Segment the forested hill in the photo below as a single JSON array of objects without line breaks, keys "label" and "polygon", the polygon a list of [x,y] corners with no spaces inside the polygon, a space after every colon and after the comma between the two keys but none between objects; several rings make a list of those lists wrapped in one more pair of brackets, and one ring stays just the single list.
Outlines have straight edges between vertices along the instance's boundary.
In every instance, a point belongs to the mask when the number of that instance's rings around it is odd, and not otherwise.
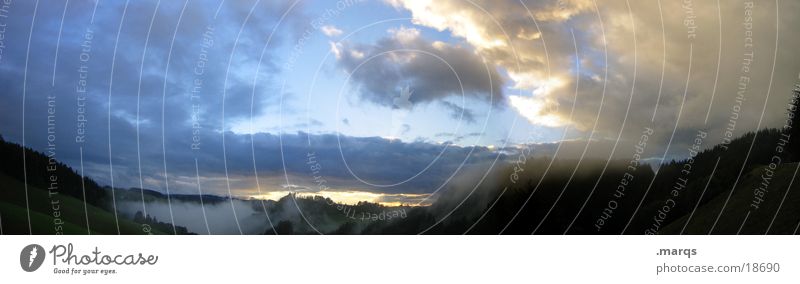
[{"label": "forested hill", "polygon": [[[52,184],[51,178],[55,175],[56,180],[54,185],[58,187],[59,193],[83,200],[83,190],[85,187],[86,201],[92,205],[99,206],[105,196],[105,192],[96,182],[89,178],[82,178],[80,174],[68,166],[55,159],[50,159],[46,153],[42,153],[26,147],[24,148],[18,144],[5,141],[0,136],[0,155],[3,161],[0,165],[0,172],[8,176],[21,181],[26,181],[29,186],[37,187],[43,189],[48,189]],[[23,164],[23,152],[26,156]],[[22,167],[24,163],[27,167]]]},{"label": "forested hill", "polygon": [[[148,224],[146,217],[138,222],[115,215],[108,204],[108,195],[105,190],[90,178],[83,177],[73,169],[43,153],[4,140],[0,136],[0,156],[3,160],[0,164],[0,224],[3,234],[154,234],[173,233],[173,231],[159,230],[158,227],[164,227],[163,223]],[[185,228],[178,227],[175,231],[186,232]],[[25,157],[23,168],[23,152]]]}]

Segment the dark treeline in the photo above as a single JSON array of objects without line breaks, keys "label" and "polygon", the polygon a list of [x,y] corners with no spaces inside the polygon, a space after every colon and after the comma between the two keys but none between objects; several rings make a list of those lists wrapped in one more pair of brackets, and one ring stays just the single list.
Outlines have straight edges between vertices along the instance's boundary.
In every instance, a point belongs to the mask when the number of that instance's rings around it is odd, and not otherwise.
[{"label": "dark treeline", "polygon": [[[83,188],[85,188],[86,202],[99,207],[105,207],[103,201],[106,193],[101,186],[91,179],[86,177],[81,178],[80,174],[65,164],[50,158],[45,154],[26,147],[26,148],[14,143],[7,142],[0,137],[0,157],[2,157],[2,163],[0,163],[0,172],[21,181],[26,180],[28,185],[47,190],[53,182],[57,188],[53,191],[83,200]],[[26,167],[23,167],[23,152],[25,156],[25,163]],[[55,176],[55,182],[50,179]]]}]

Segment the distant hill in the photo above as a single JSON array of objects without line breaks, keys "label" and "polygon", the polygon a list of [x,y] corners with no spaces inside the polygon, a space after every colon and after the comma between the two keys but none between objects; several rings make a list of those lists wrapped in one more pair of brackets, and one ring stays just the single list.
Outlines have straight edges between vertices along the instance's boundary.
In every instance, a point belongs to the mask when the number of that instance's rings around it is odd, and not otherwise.
[{"label": "distant hill", "polygon": [[[134,188],[124,189],[116,188],[115,196],[118,201],[135,201],[139,202],[144,201],[152,201],[158,199],[165,199],[169,196],[170,199],[190,202],[203,202],[208,204],[212,204],[227,201],[229,198],[220,196],[207,194],[202,195],[186,194],[172,194],[168,195],[155,190]],[[109,187],[104,187],[103,190],[110,192],[111,188]],[[141,200],[143,196],[145,200]]]}]

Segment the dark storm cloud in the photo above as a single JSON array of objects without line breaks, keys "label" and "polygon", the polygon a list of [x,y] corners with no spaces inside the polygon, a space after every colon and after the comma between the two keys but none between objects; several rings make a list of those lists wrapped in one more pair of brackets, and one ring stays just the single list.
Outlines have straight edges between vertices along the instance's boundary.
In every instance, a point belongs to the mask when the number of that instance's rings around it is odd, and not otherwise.
[{"label": "dark storm cloud", "polygon": [[421,37],[418,30],[410,28],[402,28],[390,31],[390,35],[372,44],[356,44],[348,42],[331,43],[332,49],[337,59],[337,64],[350,75],[351,83],[358,87],[361,98],[370,102],[390,107],[398,107],[393,100],[400,95],[401,88],[408,87],[412,92],[408,99],[413,104],[433,102],[451,96],[460,97],[464,96],[476,98],[492,104],[499,104],[503,99],[502,87],[503,81],[493,65],[484,62],[482,58],[470,49],[441,42],[431,42]]},{"label": "dark storm cloud", "polygon": [[[493,161],[499,154],[485,147],[464,147],[447,144],[434,144],[419,142],[409,143],[377,137],[357,137],[339,136],[332,134],[318,135],[299,133],[286,135],[259,134],[255,135],[257,157],[256,162],[259,172],[266,171],[282,172],[284,169],[297,177],[297,181],[306,182],[315,175],[334,179],[353,180],[362,179],[349,185],[386,192],[406,192],[419,193],[428,192],[444,184],[450,176],[457,174],[466,167],[479,162]],[[319,164],[319,173],[314,174],[313,164]],[[377,185],[397,185],[377,188],[366,183]],[[251,167],[239,169],[243,171],[253,171]],[[248,149],[248,145],[240,145],[242,149]],[[281,157],[283,161],[269,157]],[[240,159],[253,159],[249,156]]]},{"label": "dark storm cloud", "polygon": [[[230,182],[234,195],[256,195],[256,172],[259,177],[259,184],[262,191],[284,190],[286,184],[298,185],[318,191],[318,179],[322,178],[330,189],[355,189],[386,193],[429,193],[474,164],[506,160],[506,153],[479,146],[463,147],[449,143],[437,144],[422,142],[409,143],[377,137],[353,137],[330,134],[315,134],[301,133],[280,135],[265,133],[251,135],[238,135],[228,131],[225,136],[225,152],[228,178],[226,182],[221,135],[208,134],[201,138],[206,144],[201,152],[192,152],[188,144],[168,149],[166,156],[171,192],[197,193],[194,158],[198,159],[198,169],[203,188],[209,193],[227,194],[227,183]],[[159,145],[143,145],[143,172],[147,175],[143,186],[164,191],[162,153]],[[115,182],[120,185],[138,186],[138,174],[135,151],[115,155]],[[108,183],[108,163],[102,161],[87,164],[100,182]],[[144,150],[149,147],[156,150]]]},{"label": "dark storm cloud", "polygon": [[458,120],[462,120],[468,123],[475,123],[475,116],[474,112],[470,110],[456,104],[446,101],[442,101],[441,103],[445,108],[449,110],[452,118]]},{"label": "dark storm cloud", "polygon": [[[218,10],[220,1],[191,2],[167,1],[101,1],[91,22],[96,2],[88,1],[39,1],[13,2],[5,25],[3,59],[0,63],[1,113],[0,133],[8,140],[20,143],[24,140],[27,146],[41,151],[48,146],[47,135],[53,135],[57,158],[75,167],[80,165],[79,149],[83,148],[83,158],[87,174],[105,184],[111,184],[111,162],[113,164],[115,186],[139,186],[139,160],[146,185],[164,189],[164,162],[170,175],[173,166],[182,171],[193,167],[195,157],[201,164],[207,160],[220,168],[222,121],[257,115],[274,103],[277,91],[270,87],[277,69],[275,49],[292,39],[293,29],[306,22],[306,16],[297,9],[287,17],[261,58],[261,52],[278,20],[292,3],[281,1],[241,1],[227,3]],[[190,150],[193,136],[204,138],[198,150]],[[255,71],[260,58],[257,86],[253,86]],[[193,125],[199,126],[201,133],[193,133]],[[83,136],[85,141],[78,144],[78,136]],[[85,84],[86,93],[77,92]]]}]

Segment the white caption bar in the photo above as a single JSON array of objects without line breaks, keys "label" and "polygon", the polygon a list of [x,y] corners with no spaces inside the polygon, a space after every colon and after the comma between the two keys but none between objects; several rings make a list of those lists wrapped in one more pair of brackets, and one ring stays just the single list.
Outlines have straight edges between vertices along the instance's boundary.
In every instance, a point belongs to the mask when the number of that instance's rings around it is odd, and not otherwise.
[{"label": "white caption bar", "polygon": [[[698,283],[703,280],[710,283],[795,283],[800,277],[800,249],[798,236],[146,236],[0,236],[0,274],[5,283],[39,283],[54,281],[61,283],[144,283],[195,282],[232,284],[255,280],[261,283],[433,283],[517,283],[544,280],[550,283],[585,283],[589,282],[616,283]],[[35,253],[37,245],[44,249]]]}]

